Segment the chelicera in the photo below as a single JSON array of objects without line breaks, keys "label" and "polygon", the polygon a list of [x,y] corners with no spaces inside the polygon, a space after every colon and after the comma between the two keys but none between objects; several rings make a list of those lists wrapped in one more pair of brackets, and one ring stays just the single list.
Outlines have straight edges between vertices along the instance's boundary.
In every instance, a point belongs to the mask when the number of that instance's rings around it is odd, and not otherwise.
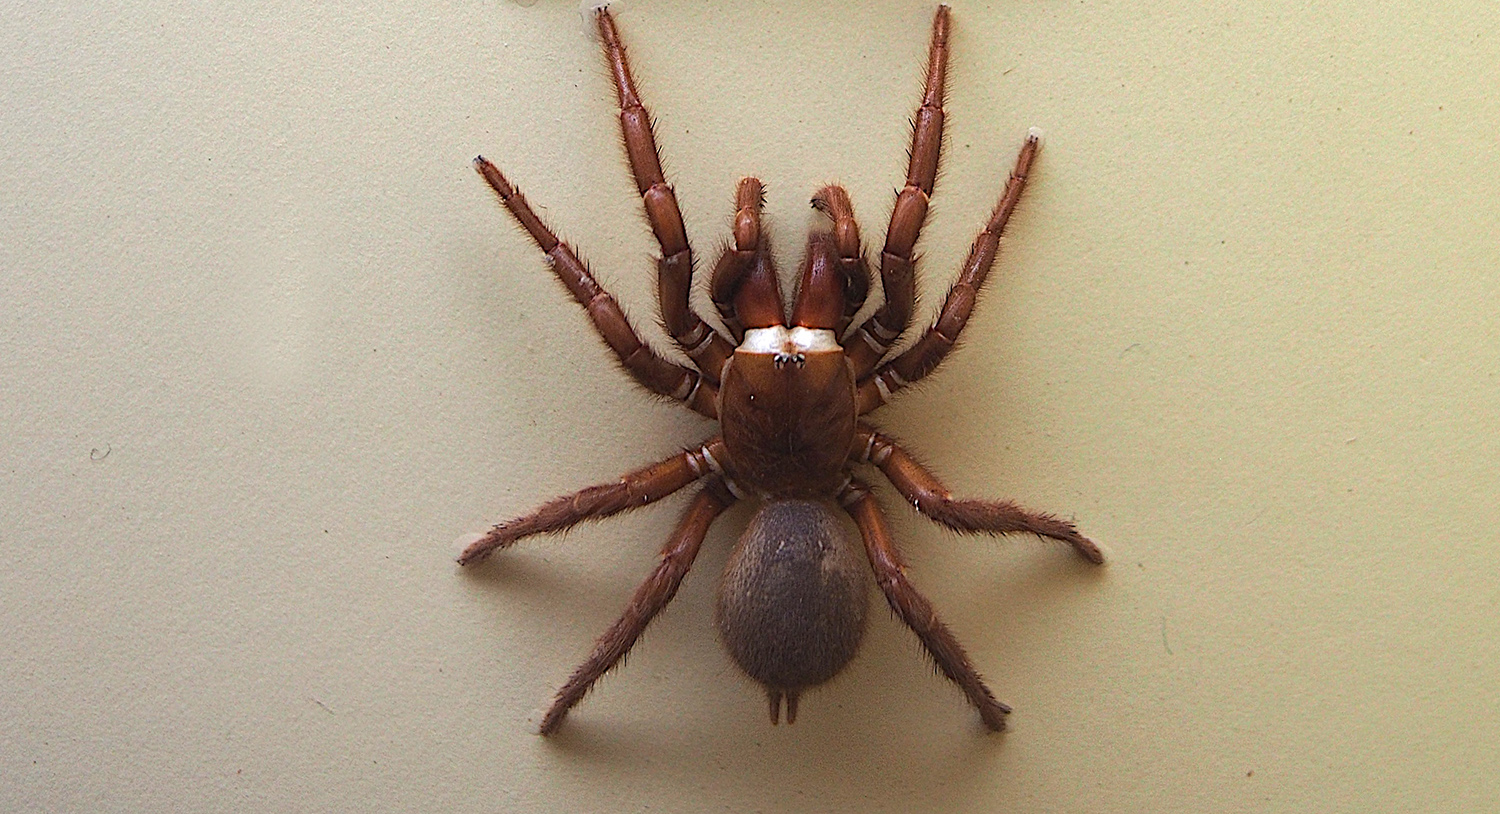
[{"label": "chelicera", "polygon": [[529,514],[499,524],[463,552],[458,562],[469,566],[524,538],[642,507],[697,483],[697,492],[661,553],[660,563],[635,592],[627,608],[558,692],[540,727],[543,735],[554,732],[593,684],[625,656],[649,623],[672,599],[715,518],[740,499],[760,506],[725,567],[714,619],[734,663],[766,690],[771,720],[794,722],[801,693],[837,675],[856,653],[866,625],[870,572],[896,615],[916,634],[940,671],[963,691],[989,729],[1001,730],[1009,708],[994,697],[954,636],[911,582],[880,508],[856,468],[873,464],[923,516],[959,532],[1028,533],[1065,542],[1090,563],[1103,563],[1101,551],[1066,521],[1003,501],[956,499],[932,473],[865,419],[899,390],[926,377],[950,352],[968,321],[1040,146],[1034,131],[1023,144],[1002,194],[931,327],[903,352],[889,351],[909,325],[914,303],[915,248],[933,191],[942,141],[944,84],[949,48],[949,8],[941,6],[934,17],[924,91],[914,120],[907,180],[896,197],[878,267],[885,300],[865,321],[854,324],[872,284],[850,198],[838,185],[820,189],[811,202],[832,224],[810,235],[789,319],[761,218],[763,185],[752,177],[739,182],[731,239],[713,268],[709,290],[724,330],[709,326],[689,305],[694,260],[673,190],[663,175],[649,115],[639,96],[612,16],[602,8],[595,18],[617,94],[624,147],[661,255],[658,264],[658,293],[664,327],[692,365],[672,361],[647,345],[570,247],[553,234],[496,166],[479,156],[474,166],[541,250],[626,371],[643,387],[717,421],[721,432],[700,445],[603,484],[552,500]]}]

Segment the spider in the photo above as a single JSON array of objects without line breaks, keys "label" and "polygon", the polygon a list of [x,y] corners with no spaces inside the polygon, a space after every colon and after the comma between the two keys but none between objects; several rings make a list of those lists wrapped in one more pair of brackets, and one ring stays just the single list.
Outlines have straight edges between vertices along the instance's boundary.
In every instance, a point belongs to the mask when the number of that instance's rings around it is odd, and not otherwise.
[{"label": "spider", "polygon": [[896,196],[879,264],[885,302],[858,326],[853,325],[872,284],[850,198],[837,184],[819,189],[810,202],[832,225],[810,234],[789,320],[762,221],[763,186],[755,177],[739,182],[731,235],[712,272],[709,289],[725,330],[712,328],[689,305],[694,260],[674,192],[664,177],[649,115],[640,98],[614,21],[606,8],[595,15],[618,102],[623,145],[658,247],[658,293],[663,325],[691,366],[667,359],[645,343],[568,244],[559,240],[494,164],[477,156],[475,168],[538,247],[625,369],[643,387],[719,422],[720,433],[697,446],[603,484],[552,500],[529,514],[496,525],[461,554],[459,564],[472,565],[530,535],[550,533],[650,504],[693,484],[702,484],[661,552],[660,561],[589,656],[560,689],[540,725],[542,735],[554,733],[595,682],[624,658],[652,619],[671,601],[716,517],[740,499],[760,504],[724,571],[715,612],[715,627],[735,664],[765,689],[772,724],[795,721],[800,694],[836,676],[857,653],[869,606],[869,568],[894,613],[915,633],[939,670],[961,689],[988,729],[999,732],[1010,709],[992,694],[954,636],[913,584],[869,485],[854,474],[855,465],[873,464],[922,515],[959,532],[1024,532],[1069,543],[1088,562],[1102,564],[1102,552],[1067,521],[1001,501],[955,499],[941,481],[864,418],[900,390],[930,374],[952,349],[969,318],[1040,146],[1036,130],[1027,136],[1003,192],[933,324],[908,350],[889,352],[908,326],[914,304],[915,248],[933,192],[942,142],[944,85],[949,46],[950,9],[941,5],[934,16],[923,95],[914,118],[906,183]]}]

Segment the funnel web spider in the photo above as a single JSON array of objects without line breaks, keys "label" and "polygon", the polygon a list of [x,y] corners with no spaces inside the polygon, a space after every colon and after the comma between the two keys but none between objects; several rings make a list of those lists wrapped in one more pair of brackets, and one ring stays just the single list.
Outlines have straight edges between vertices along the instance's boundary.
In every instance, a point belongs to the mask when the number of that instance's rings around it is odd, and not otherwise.
[{"label": "funnel web spider", "polygon": [[652,351],[569,246],[558,240],[496,166],[479,156],[475,168],[542,252],[624,368],[641,386],[719,422],[719,433],[698,446],[602,484],[548,502],[529,514],[500,523],[461,553],[460,564],[472,565],[524,538],[642,507],[697,483],[696,494],[661,552],[660,561],[589,656],[558,692],[539,729],[550,735],[599,678],[621,661],[653,618],[671,601],[715,518],[740,499],[760,505],[723,574],[714,620],[735,664],[766,689],[771,723],[795,720],[801,693],[832,678],[852,659],[862,639],[869,603],[870,572],[894,613],[915,633],[939,670],[961,689],[988,729],[1002,730],[1009,708],[992,694],[952,633],[913,584],[871,489],[853,472],[858,464],[873,464],[924,517],[960,532],[1028,533],[1065,542],[1090,563],[1103,563],[1102,552],[1067,521],[1002,501],[955,499],[940,480],[865,419],[898,391],[930,374],[953,348],[969,318],[1040,146],[1035,130],[1023,143],[1002,194],[932,325],[903,353],[889,352],[910,323],[914,303],[915,247],[925,220],[939,164],[950,13],[944,5],[935,13],[922,101],[914,116],[907,179],[895,199],[878,265],[885,301],[866,321],[854,325],[872,282],[849,195],[836,184],[817,191],[811,203],[832,225],[810,235],[789,319],[761,219],[763,188],[756,178],[744,178],[738,186],[731,239],[712,269],[709,293],[726,330],[712,328],[688,305],[694,260],[673,190],[664,178],[649,116],[637,91],[614,21],[606,8],[595,17],[618,98],[620,125],[631,170],[659,249],[658,292],[663,325],[692,365],[679,364]]}]

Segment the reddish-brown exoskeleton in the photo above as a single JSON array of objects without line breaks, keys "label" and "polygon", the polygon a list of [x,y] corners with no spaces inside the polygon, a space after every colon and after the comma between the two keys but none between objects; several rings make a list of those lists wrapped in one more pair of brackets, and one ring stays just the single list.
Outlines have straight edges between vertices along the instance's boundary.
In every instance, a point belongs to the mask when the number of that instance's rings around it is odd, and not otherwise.
[{"label": "reddish-brown exoskeleton", "polygon": [[[649,622],[673,597],[715,518],[739,499],[761,506],[726,566],[715,615],[721,638],[735,662],[767,691],[772,722],[795,719],[800,692],[833,678],[853,656],[862,638],[869,601],[868,566],[893,611],[914,631],[942,673],[960,687],[990,730],[1002,730],[1009,708],[996,699],[926,598],[914,588],[870,488],[852,473],[857,464],[873,464],[923,516],[961,532],[1025,532],[1066,542],[1091,563],[1103,563],[1102,553],[1069,522],[1001,501],[959,500],[896,443],[862,420],[898,390],[928,375],[951,350],[970,315],[1040,145],[1034,133],[1022,146],[1005,189],[932,326],[904,353],[887,354],[908,326],[914,302],[914,250],[933,191],[941,145],[950,10],[944,5],[935,13],[923,99],[915,115],[907,180],[896,198],[879,264],[885,301],[863,324],[852,326],[871,285],[850,198],[838,185],[819,190],[811,202],[832,221],[832,229],[811,234],[789,320],[761,222],[762,186],[755,178],[744,178],[737,191],[732,241],[711,273],[710,294],[735,345],[689,307],[693,258],[673,191],[664,178],[648,114],[637,92],[614,22],[606,9],[596,17],[617,95],[627,157],[661,253],[657,283],[664,326],[693,365],[673,363],[647,346],[569,246],[556,238],[494,164],[477,157],[475,167],[542,251],[625,369],[649,391],[676,400],[720,423],[721,433],[698,446],[604,484],[553,500],[530,514],[501,523],[465,550],[458,562],[473,564],[531,534],[548,533],[652,503],[696,482],[703,483],[665,547],[655,570],[636,591],[626,610],[557,694],[540,727],[543,734],[553,733],[594,683],[626,655]],[[852,535],[842,512],[852,517],[860,538]]]}]

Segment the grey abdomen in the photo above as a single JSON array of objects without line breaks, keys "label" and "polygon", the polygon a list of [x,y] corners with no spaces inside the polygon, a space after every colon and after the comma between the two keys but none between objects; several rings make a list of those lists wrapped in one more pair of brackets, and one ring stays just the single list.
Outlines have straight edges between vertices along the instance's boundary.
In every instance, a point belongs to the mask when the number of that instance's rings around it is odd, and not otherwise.
[{"label": "grey abdomen", "polygon": [[742,670],[772,692],[783,691],[792,694],[831,679],[853,658],[862,639],[869,605],[869,571],[861,543],[848,522],[832,505],[815,501],[785,500],[768,503],[757,512],[726,566],[714,619],[727,650]]}]

